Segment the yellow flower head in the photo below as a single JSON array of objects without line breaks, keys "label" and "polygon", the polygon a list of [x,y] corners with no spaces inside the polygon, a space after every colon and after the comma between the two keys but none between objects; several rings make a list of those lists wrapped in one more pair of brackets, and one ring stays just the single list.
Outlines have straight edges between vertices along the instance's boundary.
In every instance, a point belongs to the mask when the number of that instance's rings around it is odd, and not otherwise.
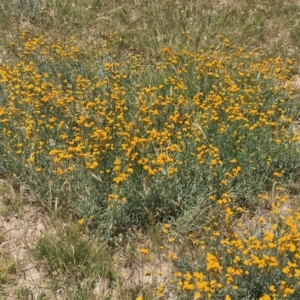
[{"label": "yellow flower head", "polygon": [[149,249],[145,248],[142,248],[138,251],[142,254],[146,254],[144,255],[149,254]]},{"label": "yellow flower head", "polygon": [[79,220],[78,219],[78,224],[81,225],[83,225],[85,223],[85,219],[83,218]]}]

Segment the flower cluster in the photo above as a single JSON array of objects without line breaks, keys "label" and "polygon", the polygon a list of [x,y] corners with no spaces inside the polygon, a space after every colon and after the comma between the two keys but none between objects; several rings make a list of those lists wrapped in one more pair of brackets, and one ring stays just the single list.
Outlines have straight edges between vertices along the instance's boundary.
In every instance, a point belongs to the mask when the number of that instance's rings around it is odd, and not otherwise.
[{"label": "flower cluster", "polygon": [[227,212],[228,230],[217,231],[209,227],[205,227],[200,238],[196,238],[194,234],[190,234],[189,238],[194,246],[194,257],[187,259],[188,255],[184,253],[177,259],[191,262],[189,267],[181,267],[178,263],[173,277],[169,282],[168,287],[172,286],[182,296],[190,295],[190,299],[245,299],[249,298],[262,300],[273,299],[297,299],[300,295],[300,253],[299,249],[300,231],[300,213],[299,209],[295,211],[283,207],[288,207],[288,196],[278,192],[275,197],[264,195],[259,196],[263,202],[267,201],[271,207],[270,211],[266,210],[264,214],[250,219],[248,225],[239,220],[236,213]]},{"label": "flower cluster", "polygon": [[163,48],[161,56],[147,61],[139,54],[118,58],[113,49],[114,35],[109,36],[106,43],[90,49],[81,48],[72,36],[69,41],[49,42],[42,37],[23,32],[20,38],[19,62],[12,65],[4,64],[0,65],[0,131],[2,135],[0,154],[3,168],[12,172],[35,188],[49,205],[72,205],[82,217],[95,216],[95,222],[112,222],[108,228],[123,228],[133,223],[144,223],[153,215],[158,220],[180,216],[185,210],[198,205],[204,207],[228,205],[227,193],[234,193],[236,202],[241,201],[243,207],[252,205],[249,199],[275,180],[280,181],[293,174],[298,156],[296,146],[299,136],[288,130],[293,118],[293,90],[289,80],[293,61],[289,59],[264,59],[260,53],[231,48],[228,39],[220,43],[217,51],[215,47],[195,54],[184,48],[174,51],[169,48]]}]

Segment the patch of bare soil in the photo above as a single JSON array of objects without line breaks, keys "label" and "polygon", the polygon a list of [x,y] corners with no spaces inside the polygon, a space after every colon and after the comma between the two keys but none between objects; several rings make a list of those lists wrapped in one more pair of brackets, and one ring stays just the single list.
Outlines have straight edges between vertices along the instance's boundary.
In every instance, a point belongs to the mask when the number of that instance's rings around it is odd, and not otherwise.
[{"label": "patch of bare soil", "polygon": [[[0,284],[0,290],[4,299],[15,299],[19,296],[19,299],[35,299],[42,296],[41,292],[46,284],[46,278],[43,270],[39,269],[31,257],[30,252],[38,238],[47,230],[49,220],[44,210],[36,206],[27,204],[22,206],[17,212],[9,212],[4,202],[7,196],[6,193],[13,193],[13,189],[7,189],[8,185],[3,179],[0,182],[1,189],[0,198],[0,230],[1,234],[0,249],[0,256],[9,257],[15,260],[15,269],[7,281],[4,277],[1,288],[1,281]],[[17,195],[9,195],[9,197],[17,197]],[[19,292],[24,295],[18,296]]]},{"label": "patch of bare soil", "polygon": [[294,79],[293,84],[296,91],[300,93],[300,75],[298,75],[294,77]]}]

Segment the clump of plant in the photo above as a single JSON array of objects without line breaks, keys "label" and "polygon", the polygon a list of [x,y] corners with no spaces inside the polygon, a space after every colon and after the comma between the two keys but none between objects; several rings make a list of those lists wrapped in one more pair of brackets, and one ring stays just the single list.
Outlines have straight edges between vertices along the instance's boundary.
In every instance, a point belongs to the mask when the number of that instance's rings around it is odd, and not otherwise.
[{"label": "clump of plant", "polygon": [[89,49],[78,46],[74,36],[65,41],[49,42],[41,36],[32,36],[27,32],[22,32],[20,39],[19,62],[11,65],[5,64],[0,65],[0,92],[1,96],[0,115],[0,131],[3,137],[0,147],[1,166],[8,173],[13,173],[33,187],[49,208],[69,206],[82,218],[88,220],[93,215],[93,224],[107,234],[113,234],[134,224],[146,227],[150,219],[158,221],[181,218],[186,219],[185,226],[200,226],[210,219],[209,213],[228,201],[221,196],[227,193],[233,196],[235,203],[245,208],[255,208],[255,195],[261,190],[270,188],[274,180],[278,182],[295,178],[299,162],[296,143],[300,137],[289,129],[294,117],[293,88],[289,81],[294,60],[277,57],[266,59],[258,52],[246,52],[241,48],[232,48],[228,39],[222,39],[208,50],[195,53],[184,47],[177,51],[164,47],[159,58],[147,60],[137,53],[119,60],[115,50],[115,34],[108,35],[105,42]]},{"label": "clump of plant", "polygon": [[[176,239],[176,227],[172,230],[164,228],[166,236],[166,245],[173,244],[174,254],[173,253],[174,269],[173,277],[169,281],[158,287],[158,294],[162,297],[172,290],[181,299],[237,299],[257,299],[261,300],[278,299],[297,299],[300,295],[299,279],[300,273],[299,264],[300,252],[299,254],[300,216],[299,210],[288,209],[289,197],[281,192],[277,192],[274,196],[260,195],[260,201],[270,207],[270,211],[266,210],[264,214],[254,216],[245,223],[246,218],[240,219],[241,207],[234,209],[228,204],[224,211],[225,217],[225,227],[219,224],[204,227],[202,232],[186,234],[186,238],[191,241],[181,246],[180,239]],[[186,250],[188,246],[192,251],[181,251],[182,246]]]},{"label": "clump of plant", "polygon": [[47,274],[52,280],[53,288],[57,290],[63,290],[63,293],[68,293],[71,291],[90,297],[102,278],[103,287],[108,291],[114,279],[114,275],[109,250],[106,245],[94,240],[90,242],[80,229],[80,225],[71,227],[62,227],[52,234],[45,234],[38,240],[31,253],[44,269]]}]

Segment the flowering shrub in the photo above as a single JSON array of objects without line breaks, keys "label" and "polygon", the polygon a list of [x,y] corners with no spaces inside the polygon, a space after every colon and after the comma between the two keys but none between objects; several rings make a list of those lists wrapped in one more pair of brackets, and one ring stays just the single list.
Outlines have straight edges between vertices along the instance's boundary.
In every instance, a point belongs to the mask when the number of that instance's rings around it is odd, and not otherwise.
[{"label": "flowering shrub", "polygon": [[183,253],[176,258],[174,274],[162,291],[158,287],[158,294],[162,296],[173,289],[180,299],[257,299],[261,300],[274,299],[298,299],[300,295],[299,280],[300,275],[299,262],[300,255],[299,244],[300,225],[299,221],[300,211],[289,209],[283,214],[282,209],[288,200],[288,196],[278,192],[274,198],[263,195],[261,201],[270,203],[271,210],[260,216],[254,217],[248,227],[238,219],[236,213],[227,208],[226,218],[227,230],[218,231],[210,227],[204,227],[201,238],[197,238],[194,234],[190,234],[189,238],[194,246],[193,256],[188,258],[187,253]]},{"label": "flowering shrub", "polygon": [[232,49],[227,39],[205,51],[193,54],[186,48],[176,51],[164,47],[160,57],[148,61],[138,54],[129,55],[125,58],[118,58],[114,51],[114,34],[100,47],[84,49],[76,45],[74,36],[64,43],[60,40],[50,43],[42,37],[23,32],[20,39],[19,61],[15,64],[1,64],[0,69],[0,130],[3,136],[0,146],[1,168],[29,184],[49,206],[71,206],[84,219],[88,219],[108,233],[113,233],[134,224],[145,225],[152,219],[161,220],[184,217],[186,229],[190,226],[200,226],[212,218],[208,211],[213,213],[226,206],[249,208],[255,207],[255,196],[260,191],[286,179],[293,179],[299,160],[296,146],[299,136],[288,129],[293,120],[293,90],[289,80],[293,61],[289,59],[264,59],[260,53],[254,52],[245,53],[242,48]]}]

